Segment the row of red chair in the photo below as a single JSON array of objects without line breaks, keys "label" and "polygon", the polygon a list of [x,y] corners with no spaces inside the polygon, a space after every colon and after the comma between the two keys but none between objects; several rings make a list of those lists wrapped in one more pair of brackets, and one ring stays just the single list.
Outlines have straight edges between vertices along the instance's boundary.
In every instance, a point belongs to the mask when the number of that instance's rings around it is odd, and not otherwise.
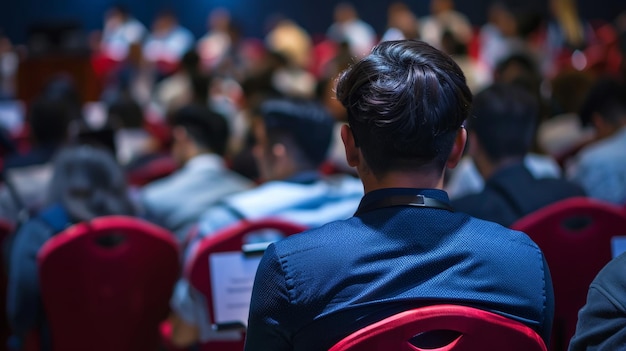
[{"label": "row of red chair", "polygon": [[[135,218],[111,216],[76,225],[48,241],[38,255],[42,298],[51,329],[54,349],[59,350],[143,350],[156,349],[166,335],[159,335],[159,322],[163,331],[167,330],[164,320],[168,312],[168,303],[174,283],[181,272],[178,248],[171,234],[163,229]],[[516,222],[512,227],[527,233],[543,250],[551,270],[556,295],[556,313],[551,350],[564,350],[575,329],[578,311],[585,301],[587,289],[595,274],[612,258],[611,239],[626,234],[626,210],[590,198],[572,198],[544,208]],[[457,331],[459,336],[441,350],[474,350],[478,342],[485,351],[484,339],[495,349],[507,349],[497,342],[514,342],[525,350],[546,350],[545,346],[536,333],[524,325],[500,316],[462,306],[433,306],[404,312],[356,332],[335,346],[332,351],[405,350],[422,350],[410,342],[413,335],[442,328]],[[243,221],[203,240],[183,272],[195,288],[213,302],[210,255],[223,252],[243,253],[247,235],[262,229],[275,229],[286,236],[301,232],[305,227],[273,219]],[[206,342],[199,349],[243,350],[244,332],[239,341]],[[211,320],[216,321],[215,308],[209,308]]]}]

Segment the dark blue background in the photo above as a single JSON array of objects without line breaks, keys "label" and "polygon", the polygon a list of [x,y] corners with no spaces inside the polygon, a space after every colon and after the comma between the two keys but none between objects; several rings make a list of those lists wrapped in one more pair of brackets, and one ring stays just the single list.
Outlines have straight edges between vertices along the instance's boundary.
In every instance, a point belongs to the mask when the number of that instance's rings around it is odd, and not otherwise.
[{"label": "dark blue background", "polygon": [[[264,26],[268,16],[277,13],[293,18],[313,34],[324,33],[332,20],[332,8],[339,0],[174,0],[3,0],[0,9],[0,26],[14,42],[21,43],[26,39],[27,28],[40,21],[78,20],[87,31],[101,28],[104,11],[114,3],[124,4],[140,21],[149,26],[155,14],[163,8],[172,9],[180,18],[181,22],[199,36],[205,32],[207,15],[214,7],[225,7],[231,10],[233,16],[240,24],[247,36],[262,37],[264,33]],[[611,21],[617,13],[626,9],[626,0],[579,0],[579,7],[584,18],[599,18]],[[353,0],[363,19],[375,27],[379,34],[383,32],[386,22],[386,9],[393,0],[377,1],[363,1]],[[468,16],[474,24],[482,24],[485,20],[485,8],[492,0],[456,0],[457,7]],[[547,0],[508,0],[511,2],[533,7],[545,13]],[[419,16],[428,14],[428,0],[406,1]]]}]

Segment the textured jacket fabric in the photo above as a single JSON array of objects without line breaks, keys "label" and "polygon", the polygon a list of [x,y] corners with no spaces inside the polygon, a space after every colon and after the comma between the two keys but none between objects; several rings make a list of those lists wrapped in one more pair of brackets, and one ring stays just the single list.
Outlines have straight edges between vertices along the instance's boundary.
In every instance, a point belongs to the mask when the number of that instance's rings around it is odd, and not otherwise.
[{"label": "textured jacket fabric", "polygon": [[[550,275],[542,252],[525,234],[457,212],[436,208],[393,206],[358,213],[350,219],[330,223],[321,227],[292,236],[271,245],[265,253],[258,269],[252,295],[245,351],[274,350],[325,350],[353,331],[402,310],[437,303],[455,303],[477,307],[516,319],[530,326],[548,342],[553,318],[554,300]],[[441,190],[427,189],[384,189],[367,193],[361,201],[360,209],[389,196],[419,194],[448,203],[447,194]]]},{"label": "textured jacket fabric", "polygon": [[563,179],[545,178],[538,178],[532,175],[521,162],[500,170],[488,179],[482,192],[460,198],[452,202],[453,207],[457,210],[478,218],[495,222],[508,227],[520,218],[545,206],[563,199],[576,196],[585,196],[585,192],[581,187]]},{"label": "textured jacket fabric", "polygon": [[[363,195],[363,187],[361,181],[349,175],[339,175],[323,178],[318,172],[302,172],[287,180],[268,182],[250,190],[231,195],[222,199],[216,204],[205,211],[199,223],[197,236],[191,240],[185,258],[189,259],[203,238],[210,236],[218,231],[244,219],[253,220],[271,217],[303,225],[310,228],[317,227],[332,221],[351,217],[356,210]],[[208,306],[203,295],[191,286],[186,278],[181,278],[176,285],[170,303],[172,310],[187,323],[197,326],[199,330],[199,339],[203,342],[211,340],[238,337],[240,333],[215,332],[212,327],[208,312]],[[249,242],[277,240],[276,233],[263,234],[253,233],[247,237]]]}]

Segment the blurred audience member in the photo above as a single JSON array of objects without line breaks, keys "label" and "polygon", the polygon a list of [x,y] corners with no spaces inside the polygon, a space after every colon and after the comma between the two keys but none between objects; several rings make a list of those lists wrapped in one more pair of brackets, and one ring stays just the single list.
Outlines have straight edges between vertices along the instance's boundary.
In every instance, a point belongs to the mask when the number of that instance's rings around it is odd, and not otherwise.
[{"label": "blurred audience member", "polygon": [[387,29],[380,40],[383,41],[409,39],[419,39],[420,37],[418,19],[408,6],[402,2],[394,2],[388,7],[387,20]]},{"label": "blurred audience member", "polygon": [[518,34],[517,21],[513,12],[504,2],[493,2],[488,9],[488,22],[481,27],[479,35],[480,46],[479,59],[482,63],[486,65],[490,71],[493,71],[499,62],[515,53],[525,50],[524,42]]},{"label": "blurred audience member", "polygon": [[16,80],[15,82],[18,67],[19,65],[19,57],[9,38],[0,31],[0,100],[11,99],[15,97]]},{"label": "blurred audience member", "polygon": [[[260,115],[255,124],[256,145],[254,154],[257,160],[261,174],[266,182],[256,188],[226,197],[203,213],[199,226],[199,237],[193,242],[198,243],[200,238],[212,235],[218,230],[244,219],[256,219],[273,216],[311,227],[316,227],[333,220],[347,218],[353,214],[362,195],[362,185],[355,177],[340,175],[324,179],[318,171],[325,158],[331,138],[333,120],[324,109],[314,102],[280,99],[264,101],[259,111]],[[208,307],[202,296],[185,280],[181,280],[177,285],[171,304],[175,313],[173,339],[177,345],[189,345],[198,340],[204,342],[216,337],[207,314]],[[258,237],[257,240],[267,241],[266,237]]]},{"label": "blurred audience member", "polygon": [[194,35],[187,29],[179,24],[176,16],[173,12],[165,11],[159,14],[155,19],[151,30],[143,46],[143,57],[146,62],[156,69],[157,76],[157,81],[173,72],[184,54],[194,47],[195,41]]},{"label": "blurred audience member", "polygon": [[[200,58],[195,50],[190,50],[184,54],[179,65],[171,75],[159,82],[155,86],[152,94],[153,100],[166,115],[191,102],[194,98],[194,94],[193,79],[203,74],[200,68]],[[208,104],[208,91],[203,100],[203,104]]]},{"label": "blurred audience member", "polygon": [[10,254],[10,265],[7,302],[8,317],[14,334],[14,344],[19,345],[25,336],[32,331],[40,331],[42,348],[46,349],[50,347],[49,330],[45,320],[45,314],[40,298],[36,258],[39,250],[46,241],[73,224],[83,221],[88,221],[100,216],[111,215],[134,215],[135,208],[127,196],[125,180],[121,169],[110,153],[88,146],[79,146],[64,150],[55,158],[53,177],[47,192],[47,207],[23,225],[17,233]]},{"label": "blurred audience member", "polygon": [[[494,72],[493,83],[518,86],[530,93],[537,101],[542,101],[540,89],[542,79],[536,63],[530,55],[520,52],[506,58],[498,63]],[[446,183],[446,188],[451,199],[457,199],[463,196],[480,192],[484,187],[485,181],[476,166],[472,157],[464,157],[456,168],[449,171],[449,177]],[[534,145],[536,141],[533,137],[533,148],[524,158],[524,164],[534,177],[541,178],[560,178],[562,174],[561,168],[552,156],[546,155]],[[539,103],[541,116],[545,115],[544,103]],[[535,127],[540,121],[534,123]]]},{"label": "blurred audience member", "polygon": [[135,101],[127,90],[122,90],[117,96],[107,107],[107,120],[106,125],[110,126],[115,132],[116,157],[118,161],[122,166],[126,166],[144,155],[150,154],[156,151],[156,142],[152,136],[148,133],[144,127],[144,113],[142,107]]},{"label": "blurred audience member", "polygon": [[497,84],[476,95],[471,115],[474,117],[468,120],[469,136],[469,153],[486,184],[480,193],[466,196],[453,201],[454,208],[476,217],[509,226],[518,219],[549,204],[568,197],[585,195],[583,190],[577,186],[562,179],[544,178],[535,177],[524,164],[524,158],[531,148],[539,112],[537,101],[527,92],[518,86]]},{"label": "blurred audience member", "polygon": [[19,199],[15,199],[10,193],[8,188],[4,187],[0,190],[0,217],[12,223],[16,223],[19,215],[25,215],[40,208],[43,204],[45,197],[45,190],[52,175],[51,162],[56,152],[70,140],[72,127],[76,127],[81,116],[78,97],[72,82],[61,77],[50,82],[30,107],[27,121],[30,137],[30,148],[24,152],[19,151],[6,157],[4,161],[4,177],[14,188]]},{"label": "blurred audience member", "polygon": [[603,79],[594,85],[582,106],[581,118],[584,124],[591,124],[595,131],[596,141],[583,148],[567,168],[567,177],[582,185],[587,192],[589,196],[618,204],[626,204],[626,90],[623,84],[611,79]]},{"label": "blurred audience member", "polygon": [[626,276],[624,272],[626,268],[626,254],[625,252],[608,263],[597,275],[590,285],[585,306],[579,311],[576,331],[569,345],[569,351],[608,350],[618,350],[626,344],[626,300],[623,289],[626,285]]},{"label": "blurred audience member", "polygon": [[492,76],[487,68],[479,61],[469,56],[468,50],[466,45],[456,39],[456,37],[449,31],[445,31],[443,34],[441,43],[442,47],[441,50],[450,55],[461,68],[465,75],[467,84],[471,91],[474,93],[478,92],[491,83]]},{"label": "blurred audience member", "polygon": [[266,45],[269,51],[280,53],[287,59],[288,63],[301,69],[307,69],[311,66],[312,50],[312,40],[307,31],[291,19],[285,18],[280,18],[272,25],[270,30],[267,34],[265,38]]},{"label": "blurred audience member", "polygon": [[146,218],[174,232],[182,245],[188,232],[206,209],[229,194],[248,188],[250,184],[246,179],[227,169],[222,158],[226,149],[229,133],[228,125],[225,118],[209,109],[206,105],[192,104],[180,109],[173,114],[171,123],[173,140],[172,155],[182,165],[181,169],[167,177],[146,185],[141,191],[140,197]]},{"label": "blurred audience member", "polygon": [[118,62],[124,61],[128,56],[132,46],[140,45],[147,34],[147,30],[145,26],[131,15],[125,7],[117,5],[114,6],[106,12],[104,27],[100,44],[101,53],[108,58]]},{"label": "blurred audience member", "polygon": [[212,10],[209,14],[207,22],[207,33],[200,38],[196,44],[196,50],[200,57],[204,70],[209,71],[213,70],[224,62],[232,48],[231,32],[231,16],[229,10],[225,8],[219,7]]},{"label": "blurred audience member", "polygon": [[423,40],[441,50],[443,34],[447,31],[451,33],[455,40],[465,45],[468,45],[473,35],[473,31],[469,20],[461,13],[456,11],[454,5],[454,0],[430,0],[430,15],[420,20],[421,28],[420,32]]},{"label": "blurred audience member", "polygon": [[328,29],[326,34],[328,38],[339,44],[345,42],[348,44],[351,54],[355,57],[360,58],[368,54],[377,41],[376,34],[372,26],[360,19],[356,9],[351,3],[341,2],[334,7],[334,21]]},{"label": "blurred audience member", "polygon": [[578,11],[576,0],[549,0],[549,9],[552,16],[548,23],[546,36],[544,46],[541,53],[542,57],[542,73],[548,77],[553,77],[563,68],[573,67],[579,70],[586,68],[586,59],[581,51],[587,47],[594,39],[593,30],[590,25],[581,18]]},{"label": "blurred audience member", "polygon": [[579,114],[583,103],[595,79],[594,75],[589,72],[574,70],[566,70],[561,72],[550,81],[551,91],[549,108],[550,112],[548,117],[539,126],[537,134],[539,148],[549,154],[561,159],[593,138],[593,129],[581,124]]}]

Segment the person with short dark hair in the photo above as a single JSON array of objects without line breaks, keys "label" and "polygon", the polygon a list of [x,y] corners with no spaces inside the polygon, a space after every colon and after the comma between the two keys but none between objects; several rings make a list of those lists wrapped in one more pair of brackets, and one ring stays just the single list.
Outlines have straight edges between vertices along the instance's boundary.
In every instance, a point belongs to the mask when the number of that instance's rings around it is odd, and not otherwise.
[{"label": "person with short dark hair", "polygon": [[381,42],[370,54],[343,73],[337,83],[337,97],[347,109],[348,123],[341,131],[348,163],[356,169],[366,192],[354,216],[294,235],[272,244],[266,250],[256,273],[246,334],[245,350],[326,350],[354,331],[401,311],[421,306],[445,303],[467,305],[501,314],[530,326],[548,343],[553,319],[553,293],[550,275],[541,251],[526,235],[454,210],[442,188],[445,167],[454,167],[462,155],[467,136],[463,123],[471,110],[472,96],[460,67],[447,55],[423,42],[407,40]]},{"label": "person with short dark hair", "polygon": [[36,330],[40,332],[43,349],[49,349],[49,331],[41,301],[38,281],[37,254],[45,242],[71,225],[105,215],[134,215],[136,210],[128,195],[124,174],[109,151],[83,145],[62,150],[55,158],[53,176],[48,188],[46,207],[19,228],[10,251],[10,259],[7,295],[7,312],[14,340],[14,345],[20,345],[28,333]]},{"label": "person with short dark hair", "polygon": [[[219,230],[243,220],[251,220],[273,217],[310,227],[317,227],[334,220],[348,218],[353,214],[363,193],[360,181],[352,176],[339,174],[326,177],[321,174],[320,167],[326,158],[334,126],[334,119],[318,102],[288,98],[268,99],[261,104],[253,123],[256,142],[253,152],[263,183],[255,188],[225,197],[218,203],[206,209],[199,222],[198,235],[190,245],[189,252],[205,237],[213,235]],[[170,304],[174,312],[172,340],[177,346],[188,346],[198,341],[205,342],[221,337],[213,329],[208,314],[209,307],[200,293],[192,287],[186,279],[181,279],[177,284]],[[248,235],[249,242],[261,242],[277,239],[267,235]]]},{"label": "person with short dark hair", "polygon": [[182,244],[189,230],[197,221],[202,213],[210,206],[225,196],[251,187],[251,182],[228,169],[223,159],[229,135],[229,128],[225,117],[200,104],[192,104],[179,109],[173,114],[171,122],[173,143],[171,151],[174,159],[183,167],[169,176],[150,183],[141,190],[140,198],[148,219],[174,232]]},{"label": "person with short dark hair", "polygon": [[584,191],[576,185],[563,179],[535,177],[524,164],[524,159],[532,147],[539,111],[536,99],[522,88],[512,85],[496,84],[477,94],[475,98],[471,116],[468,120],[469,140],[469,153],[482,177],[486,180],[483,190],[479,193],[465,196],[453,201],[453,205],[457,210],[465,212],[473,216],[509,226],[518,219],[549,204],[569,197],[585,195]]}]

